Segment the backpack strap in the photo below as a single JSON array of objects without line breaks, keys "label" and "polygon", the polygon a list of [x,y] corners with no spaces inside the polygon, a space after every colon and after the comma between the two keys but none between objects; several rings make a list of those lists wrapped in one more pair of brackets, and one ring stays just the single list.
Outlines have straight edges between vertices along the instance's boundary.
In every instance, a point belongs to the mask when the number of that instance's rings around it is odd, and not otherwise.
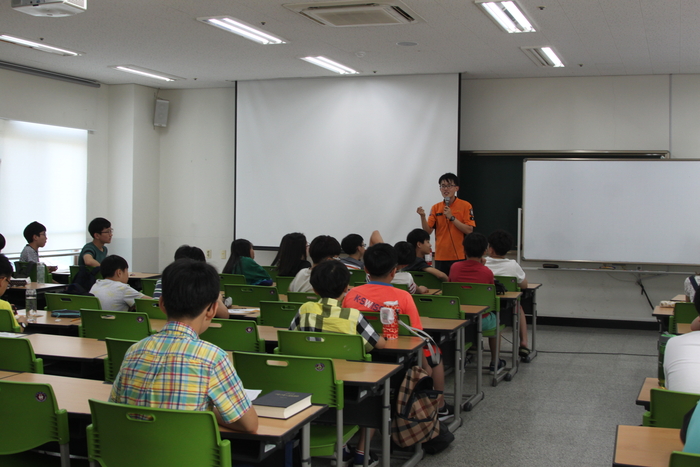
[{"label": "backpack strap", "polygon": [[425,344],[428,348],[431,355],[431,359],[436,365],[440,363],[441,359],[441,355],[438,349],[438,346],[430,335],[424,331],[410,326],[399,320],[399,324],[405,328],[414,335],[423,339]]},{"label": "backpack strap", "polygon": [[690,277],[689,275],[689,280],[694,290],[695,291],[697,292],[699,284],[698,283],[695,277],[696,277],[695,275],[691,275]]}]

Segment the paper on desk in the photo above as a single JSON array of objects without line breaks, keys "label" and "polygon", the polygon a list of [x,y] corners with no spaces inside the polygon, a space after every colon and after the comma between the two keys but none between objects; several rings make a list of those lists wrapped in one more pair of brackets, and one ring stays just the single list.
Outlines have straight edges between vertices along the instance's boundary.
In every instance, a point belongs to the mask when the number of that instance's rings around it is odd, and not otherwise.
[{"label": "paper on desk", "polygon": [[6,332],[0,332],[0,337],[6,337],[15,338],[22,337],[26,337],[25,335],[21,334]]},{"label": "paper on desk", "polygon": [[247,314],[255,312],[259,311],[258,310],[257,308],[238,308],[234,309],[228,309],[229,314]]},{"label": "paper on desk", "polygon": [[248,397],[250,401],[252,401],[256,399],[260,394],[262,391],[263,390],[249,389],[245,389],[246,394]]}]

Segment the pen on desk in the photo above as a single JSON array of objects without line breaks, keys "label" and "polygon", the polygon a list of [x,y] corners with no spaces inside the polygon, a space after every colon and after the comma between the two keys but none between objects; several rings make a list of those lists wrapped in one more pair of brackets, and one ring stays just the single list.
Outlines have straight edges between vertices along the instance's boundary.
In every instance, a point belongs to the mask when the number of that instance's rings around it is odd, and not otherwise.
[{"label": "pen on desk", "polygon": [[80,320],[80,318],[74,318],[76,319],[72,319],[71,322],[81,321]]}]

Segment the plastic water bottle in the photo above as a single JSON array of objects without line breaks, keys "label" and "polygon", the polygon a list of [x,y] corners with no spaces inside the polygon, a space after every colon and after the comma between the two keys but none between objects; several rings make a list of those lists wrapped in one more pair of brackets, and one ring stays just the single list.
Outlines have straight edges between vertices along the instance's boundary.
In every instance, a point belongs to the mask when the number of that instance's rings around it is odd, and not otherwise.
[{"label": "plastic water bottle", "polygon": [[398,302],[393,301],[384,303],[385,306],[380,309],[380,319],[383,325],[383,337],[387,340],[397,339],[399,332],[398,316],[395,307],[398,306]]},{"label": "plastic water bottle", "polygon": [[25,294],[25,306],[27,321],[30,322],[34,322],[37,312],[37,291],[28,284]]},{"label": "plastic water bottle", "polygon": [[430,253],[426,255],[425,256],[424,258],[426,262],[429,266],[432,266],[432,260],[433,256],[432,253]]},{"label": "plastic water bottle", "polygon": [[36,274],[36,278],[37,282],[42,284],[45,283],[45,274],[46,268],[44,264],[45,263],[38,263],[37,266]]}]

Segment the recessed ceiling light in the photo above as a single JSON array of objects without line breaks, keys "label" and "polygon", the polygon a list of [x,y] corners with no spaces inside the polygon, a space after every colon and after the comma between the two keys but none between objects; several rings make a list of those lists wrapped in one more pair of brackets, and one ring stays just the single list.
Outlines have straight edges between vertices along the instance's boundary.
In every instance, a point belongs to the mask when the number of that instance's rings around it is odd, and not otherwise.
[{"label": "recessed ceiling light", "polygon": [[543,67],[566,67],[561,60],[552,49],[551,47],[521,47],[521,49],[536,65]]},{"label": "recessed ceiling light", "polygon": [[322,56],[317,56],[315,57],[309,56],[305,57],[301,57],[301,59],[318,66],[339,74],[359,74],[359,72],[346,66]]},{"label": "recessed ceiling light", "polygon": [[536,32],[535,29],[513,1],[504,1],[476,0],[476,3],[488,13],[492,20],[507,32],[511,33]]},{"label": "recessed ceiling light", "polygon": [[252,41],[265,45],[272,44],[283,44],[289,42],[281,38],[256,28],[251,25],[237,19],[227,16],[217,16],[213,17],[201,17],[196,19],[204,23],[241,36]]},{"label": "recessed ceiling light", "polygon": [[168,82],[179,80],[183,80],[184,78],[179,77],[152,70],[145,68],[132,65],[118,65],[116,66],[111,66],[109,67],[121,71],[126,72],[149,78],[156,79]]},{"label": "recessed ceiling light", "polygon": [[45,52],[66,56],[76,56],[83,55],[83,53],[69,50],[52,46],[5,34],[0,34],[0,41],[31,48]]}]

